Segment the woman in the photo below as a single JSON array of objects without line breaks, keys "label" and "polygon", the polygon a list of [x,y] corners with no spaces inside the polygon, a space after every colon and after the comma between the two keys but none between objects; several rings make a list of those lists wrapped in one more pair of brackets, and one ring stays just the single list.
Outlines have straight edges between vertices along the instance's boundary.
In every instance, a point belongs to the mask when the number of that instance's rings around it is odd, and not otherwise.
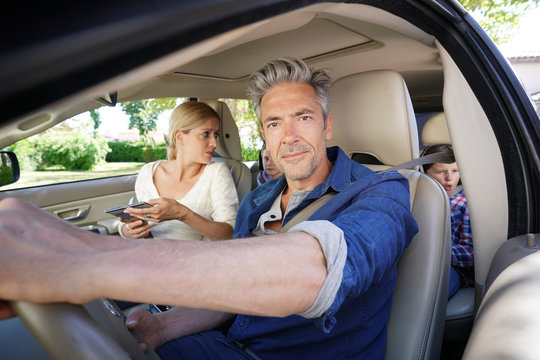
[{"label": "woman", "polygon": [[186,102],[176,107],[172,113],[169,123],[169,139],[168,160],[161,160],[144,165],[140,170],[135,186],[136,197],[140,201],[145,201],[153,207],[145,209],[129,208],[124,211],[136,217],[130,222],[121,219],[119,231],[122,236],[131,238],[156,237],[164,237],[185,240],[220,240],[232,238],[238,205],[238,199],[233,180],[225,163],[211,163],[212,155],[218,144],[220,121],[216,112],[206,104],[199,102]]},{"label": "woman", "polygon": [[[451,214],[451,236],[452,242],[451,249],[452,253],[451,264],[449,294],[449,298],[461,287],[467,287],[469,282],[468,278],[472,275],[474,262],[473,246],[469,212],[465,195],[462,187],[460,184],[460,175],[456,162],[451,164],[439,163],[427,164],[423,165],[424,172],[436,180],[443,186],[449,197]],[[422,156],[442,152],[448,153],[453,159],[454,155],[451,145],[442,144],[429,147],[423,152]]]}]

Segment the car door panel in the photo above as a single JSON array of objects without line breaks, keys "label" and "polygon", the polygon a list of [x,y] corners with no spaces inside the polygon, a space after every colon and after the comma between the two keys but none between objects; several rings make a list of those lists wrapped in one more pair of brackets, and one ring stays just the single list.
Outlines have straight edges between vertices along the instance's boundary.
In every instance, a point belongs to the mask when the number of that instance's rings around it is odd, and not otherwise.
[{"label": "car door panel", "polygon": [[108,208],[127,204],[133,196],[136,175],[122,176],[83,181],[20,189],[0,192],[0,199],[13,197],[28,201],[44,210],[77,226],[86,227],[102,223],[108,224],[115,219],[103,211]]},{"label": "car door panel", "polygon": [[540,234],[527,234],[510,239],[500,247],[495,256],[487,278],[485,293],[477,313],[474,326],[465,351],[463,359],[492,359],[496,358],[515,359],[537,359],[540,352],[540,344],[536,336],[540,331],[540,311],[538,307],[538,300],[540,296]]}]

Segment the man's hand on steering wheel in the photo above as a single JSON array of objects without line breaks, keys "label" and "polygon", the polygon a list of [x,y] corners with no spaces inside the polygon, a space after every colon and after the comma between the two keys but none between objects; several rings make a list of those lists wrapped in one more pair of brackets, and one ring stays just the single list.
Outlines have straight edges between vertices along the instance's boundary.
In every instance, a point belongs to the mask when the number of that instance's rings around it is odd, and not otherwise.
[{"label": "man's hand on steering wheel", "polygon": [[[154,349],[164,343],[162,339],[162,327],[158,316],[150,314],[149,312],[141,308],[133,308],[128,315],[126,319],[126,325],[129,330],[136,330],[143,336],[150,346]],[[138,343],[141,349],[146,352],[148,350],[146,343]]]}]

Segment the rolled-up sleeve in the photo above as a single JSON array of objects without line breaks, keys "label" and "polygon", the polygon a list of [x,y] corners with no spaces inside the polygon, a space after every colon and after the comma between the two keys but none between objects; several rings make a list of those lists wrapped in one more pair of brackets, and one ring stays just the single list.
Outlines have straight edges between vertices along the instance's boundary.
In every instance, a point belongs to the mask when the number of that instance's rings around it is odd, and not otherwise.
[{"label": "rolled-up sleeve", "polygon": [[297,315],[307,318],[316,318],[322,316],[334,301],[337,292],[340,287],[342,281],[343,271],[347,256],[347,247],[343,231],[329,221],[323,220],[307,221],[299,223],[290,229],[289,232],[296,232],[301,231],[309,234],[318,240],[326,260],[327,270],[327,275],[325,280],[314,303],[309,309]]},{"label": "rolled-up sleeve", "polygon": [[[313,306],[301,315],[310,318],[327,333],[331,331],[336,322],[335,315],[347,298],[361,296],[371,287],[396,278],[396,263],[418,229],[410,211],[409,189],[407,179],[386,173],[377,178],[375,183],[367,184],[345,205],[335,205],[340,208],[333,208],[331,200],[325,207],[327,214],[321,213],[321,217],[333,213],[338,215],[330,217],[329,221],[322,221],[325,225],[321,226],[315,225],[319,221],[307,221],[294,227],[289,231],[303,231],[309,233],[318,239],[327,259],[328,275]],[[328,222],[333,226],[327,226]]]}]

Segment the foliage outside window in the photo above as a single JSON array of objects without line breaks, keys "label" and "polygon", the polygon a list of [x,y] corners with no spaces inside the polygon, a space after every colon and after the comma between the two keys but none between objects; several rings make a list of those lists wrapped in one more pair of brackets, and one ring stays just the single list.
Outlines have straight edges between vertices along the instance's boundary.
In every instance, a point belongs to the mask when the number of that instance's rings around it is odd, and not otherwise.
[{"label": "foliage outside window", "polygon": [[498,45],[502,44],[510,40],[516,28],[518,27],[520,18],[529,10],[539,5],[540,0],[458,0],[467,11],[471,12],[484,30]]},{"label": "foliage outside window", "polygon": [[139,130],[139,136],[145,145],[155,146],[153,139],[148,136],[149,132],[156,129],[156,122],[159,117],[164,111],[174,109],[176,105],[184,101],[184,98],[163,98],[159,99],[139,100],[131,101],[120,104],[121,108],[129,117],[129,128],[135,128]]},{"label": "foliage outside window", "polygon": [[260,134],[260,124],[256,116],[253,106],[249,100],[241,99],[219,99],[227,104],[239,129],[242,151],[242,161],[251,161],[258,160],[258,155],[262,146],[263,140]]}]

